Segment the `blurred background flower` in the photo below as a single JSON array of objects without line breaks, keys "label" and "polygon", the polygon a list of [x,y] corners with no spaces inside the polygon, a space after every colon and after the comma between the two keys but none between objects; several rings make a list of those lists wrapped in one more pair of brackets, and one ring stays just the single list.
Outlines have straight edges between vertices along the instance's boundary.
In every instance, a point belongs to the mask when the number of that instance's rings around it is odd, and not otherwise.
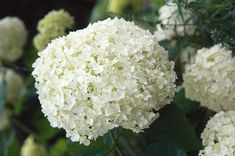
[{"label": "blurred background flower", "polygon": [[18,59],[22,56],[24,44],[26,43],[27,32],[24,24],[22,20],[16,17],[6,17],[0,20],[0,38],[2,38],[0,41],[0,58],[1,60],[14,61]]},{"label": "blurred background flower", "polygon": [[34,38],[33,41],[34,41],[34,45],[38,51],[43,50],[51,40],[63,35],[65,35],[65,31],[71,29],[74,24],[74,18],[67,12],[63,10],[59,10],[57,11],[52,11],[48,13],[45,17],[38,22],[37,28],[39,32]]},{"label": "blurred background flower", "polygon": [[38,156],[44,156],[45,154],[45,150],[43,146],[43,145],[36,143],[33,136],[28,136],[24,142],[21,148],[21,156],[33,156],[31,155]]}]

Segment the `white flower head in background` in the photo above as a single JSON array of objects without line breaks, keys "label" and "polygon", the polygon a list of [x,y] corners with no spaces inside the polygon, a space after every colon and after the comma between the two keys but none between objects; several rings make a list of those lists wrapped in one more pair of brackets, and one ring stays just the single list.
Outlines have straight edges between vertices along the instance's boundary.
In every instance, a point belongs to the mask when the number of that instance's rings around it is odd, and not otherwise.
[{"label": "white flower head in background", "polygon": [[43,156],[45,155],[45,151],[44,147],[40,144],[36,143],[33,136],[28,136],[24,142],[21,148],[21,156]]},{"label": "white flower head in background", "polygon": [[24,24],[22,20],[16,17],[6,17],[0,20],[0,60],[15,61],[21,57],[23,53],[23,46],[25,45],[27,37],[27,31]]},{"label": "white flower head in background", "polygon": [[197,26],[193,25],[193,21],[191,18],[192,14],[190,10],[186,9],[183,6],[181,9],[182,13],[182,17],[180,14],[178,8],[177,3],[170,1],[169,1],[159,9],[159,19],[158,19],[160,23],[156,25],[156,29],[155,33],[154,33],[158,41],[166,40],[167,39],[169,40],[176,36],[184,36],[185,34],[189,35],[193,35]]},{"label": "white flower head in background", "polygon": [[183,74],[184,83],[183,85],[185,89],[186,97],[193,100],[200,102],[202,106],[207,107],[212,110],[218,112],[222,110],[235,110],[235,58],[232,58],[231,51],[225,49],[219,44],[209,48],[203,48],[198,51],[195,57],[195,62],[187,66],[184,75]]},{"label": "white flower head in background", "polygon": [[1,68],[0,73],[0,79],[6,81],[6,102],[13,103],[14,103],[18,100],[21,95],[21,92],[23,88],[23,80],[22,76],[11,69],[7,69],[3,68],[0,67]]},{"label": "white flower head in background", "polygon": [[149,32],[138,27],[133,22],[129,22],[122,19],[115,18],[113,19],[107,19],[93,24],[84,29],[73,32],[66,36],[58,38],[52,41],[43,51],[39,52],[39,57],[33,65],[34,68],[33,75],[36,81],[36,86],[43,112],[50,122],[51,126],[65,129],[68,137],[73,141],[78,141],[83,144],[87,145],[98,137],[103,135],[109,130],[115,127],[121,126],[127,129],[131,129],[135,132],[141,132],[144,128],[148,128],[151,123],[159,117],[158,110],[170,103],[174,95],[175,90],[175,86],[174,82],[176,78],[175,72],[173,71],[174,63],[168,60],[168,53],[154,40],[154,36]]},{"label": "white flower head in background", "polygon": [[181,65],[183,70],[185,70],[186,65],[192,63],[193,63],[193,61],[197,52],[197,48],[194,47],[190,45],[186,46],[188,47],[183,48],[180,52],[179,57],[180,65]]},{"label": "white flower head in background", "polygon": [[234,156],[235,152],[235,111],[232,111],[224,112],[223,111],[218,113],[208,121],[206,127],[201,135],[203,146],[205,146],[205,148],[199,152],[199,156]]},{"label": "white flower head in background", "polygon": [[10,122],[11,111],[10,110],[6,108],[7,109],[5,109],[1,112],[0,113],[0,131],[4,130],[5,129],[9,126]]},{"label": "white flower head in background", "polygon": [[38,22],[37,29],[40,32],[34,37],[33,41],[35,48],[40,51],[40,50],[44,49],[51,40],[57,38],[57,37],[65,35],[67,29],[71,29],[75,22],[73,17],[66,11],[62,9],[60,10],[55,10],[51,11],[46,15]]}]

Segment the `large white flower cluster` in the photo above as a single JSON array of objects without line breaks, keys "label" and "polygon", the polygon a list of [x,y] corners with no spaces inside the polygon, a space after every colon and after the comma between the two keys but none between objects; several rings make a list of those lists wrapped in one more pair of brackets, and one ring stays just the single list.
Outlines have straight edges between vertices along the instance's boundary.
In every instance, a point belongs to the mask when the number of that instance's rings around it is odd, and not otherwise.
[{"label": "large white flower cluster", "polygon": [[16,102],[19,98],[23,89],[23,80],[22,76],[11,69],[6,69],[0,66],[0,82],[2,86],[4,80],[6,84],[6,102],[12,103]]},{"label": "large white flower cluster", "polygon": [[184,86],[187,99],[188,98],[200,102],[202,106],[208,107],[208,108],[217,112],[224,110],[235,110],[235,58],[232,58],[231,51],[226,50],[218,44],[208,49],[207,48],[203,48],[198,51],[195,57],[195,62],[186,67],[186,70],[183,76],[184,82],[183,86]]},{"label": "large white flower cluster", "polygon": [[0,60],[14,61],[21,57],[21,56],[23,52],[23,47],[26,41],[27,35],[27,31],[23,22],[23,21],[16,17],[7,17],[1,20],[0,21]]},{"label": "large white flower cluster", "polygon": [[174,82],[176,78],[175,72],[173,70],[174,63],[169,61],[167,52],[154,40],[154,36],[149,32],[137,27],[133,22],[129,22],[122,19],[115,18],[113,19],[107,19],[93,24],[84,29],[73,32],[66,36],[55,39],[43,51],[39,52],[39,57],[33,65],[34,69],[33,74],[36,80],[36,85],[43,112],[50,122],[53,127],[65,128],[68,137],[73,141],[78,141],[86,145],[99,136],[104,134],[109,130],[115,127],[119,126],[139,132],[148,127],[159,115],[157,111],[171,101],[175,91],[175,86]]},{"label": "large white flower cluster", "polygon": [[[182,16],[180,15],[177,3],[170,1],[169,1],[159,9],[159,17],[158,19],[160,23],[156,25],[155,37],[156,36],[159,42],[160,41],[168,39],[169,40],[178,35],[180,36],[184,36],[185,34],[189,35],[193,35],[197,26],[193,25],[193,21],[191,17],[192,15],[191,11],[190,10],[183,7],[181,8],[182,14]],[[194,0],[190,0],[192,1]]]},{"label": "large white flower cluster", "polygon": [[225,113],[224,111],[217,113],[214,117],[209,120],[206,126],[206,127],[201,135],[202,140],[205,147],[204,149],[199,152],[199,156],[234,156],[235,154],[235,111],[229,111]]}]

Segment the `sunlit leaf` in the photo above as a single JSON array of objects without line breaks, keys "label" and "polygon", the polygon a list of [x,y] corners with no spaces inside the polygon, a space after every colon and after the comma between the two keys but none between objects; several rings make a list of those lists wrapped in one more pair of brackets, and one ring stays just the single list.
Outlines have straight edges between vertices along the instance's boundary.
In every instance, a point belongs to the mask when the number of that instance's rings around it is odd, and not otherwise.
[{"label": "sunlit leaf", "polygon": [[91,13],[90,20],[91,23],[96,22],[96,21],[104,19],[106,16],[107,18],[107,9],[108,1],[110,0],[97,0],[96,4],[93,9]]}]

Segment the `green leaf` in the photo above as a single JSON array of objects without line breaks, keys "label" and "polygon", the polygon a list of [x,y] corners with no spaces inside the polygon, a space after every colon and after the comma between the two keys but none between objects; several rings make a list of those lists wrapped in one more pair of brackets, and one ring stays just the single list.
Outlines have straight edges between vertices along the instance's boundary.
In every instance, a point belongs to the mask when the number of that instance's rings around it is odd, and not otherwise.
[{"label": "green leaf", "polygon": [[8,156],[20,156],[20,152],[21,146],[18,140],[15,138],[11,145],[9,145],[9,151]]},{"label": "green leaf", "polygon": [[188,151],[198,150],[202,148],[201,142],[200,141],[196,135],[194,130],[192,126],[188,120],[186,119],[184,115],[180,110],[175,104],[171,104],[166,106],[161,110],[160,111],[160,115],[159,119],[155,120],[157,121],[151,125],[149,129],[146,129],[144,133],[143,132],[144,137],[148,138],[149,141],[156,143],[161,143],[170,144],[175,146],[182,150],[187,152]]},{"label": "green leaf", "polygon": [[5,80],[2,80],[2,82],[0,82],[1,83],[0,86],[0,115],[2,113],[4,108],[6,96],[6,85],[7,85]]},{"label": "green leaf", "polygon": [[38,122],[35,123],[36,131],[36,133],[38,137],[39,141],[44,141],[52,138],[57,134],[59,133],[59,129],[51,127],[48,120],[44,117],[43,116],[39,117],[36,119],[33,120]]},{"label": "green leaf", "polygon": [[35,61],[38,56],[38,51],[34,48],[33,43],[30,43],[26,45],[26,51],[28,52],[23,53],[22,59],[23,57],[23,62],[24,66],[30,69],[32,69],[32,65],[34,61]]},{"label": "green leaf", "polygon": [[202,9],[207,7],[209,5],[205,2],[199,1],[201,2],[190,2],[188,5],[188,7],[195,9]]},{"label": "green leaf", "polygon": [[31,76],[29,76],[25,81],[25,91],[22,97],[17,101],[16,102],[14,106],[14,112],[17,116],[18,115],[26,108],[24,106],[33,98],[37,97],[36,89],[34,85],[34,78]]},{"label": "green leaf", "polygon": [[61,156],[68,155],[67,152],[67,140],[65,139],[58,139],[60,140],[56,140],[58,141],[53,145],[51,149],[50,148],[49,156]]},{"label": "green leaf", "polygon": [[14,142],[14,141],[16,138],[16,134],[15,130],[9,130],[11,131],[0,132],[0,145],[2,146],[1,149],[3,150],[0,150],[0,154],[3,156],[9,156],[9,152],[12,150],[8,147],[12,147],[11,146]]},{"label": "green leaf", "polygon": [[111,148],[111,147],[113,143],[112,139],[109,133],[107,133],[103,136],[102,137],[103,141],[105,145]]},{"label": "green leaf", "polygon": [[154,10],[158,10],[165,2],[164,0],[150,0],[150,4],[151,6]]},{"label": "green leaf", "polygon": [[92,143],[88,146],[85,146],[85,145],[74,142],[68,141],[68,150],[72,152],[71,153],[75,156],[105,156],[110,149],[104,142],[102,137],[99,137],[96,141],[90,142]]},{"label": "green leaf", "polygon": [[180,4],[179,0],[177,0],[177,2],[178,12],[183,22],[184,22],[184,16],[183,15],[181,3]]},{"label": "green leaf", "polygon": [[209,11],[213,11],[219,9],[228,9],[234,6],[230,5],[232,4],[225,3],[221,3],[219,4],[215,4],[207,8]]},{"label": "green leaf", "polygon": [[187,156],[185,152],[179,149],[174,146],[169,144],[158,143],[154,143],[152,144],[147,147],[147,151],[146,151],[148,154],[148,156]]},{"label": "green leaf", "polygon": [[190,100],[185,97],[185,90],[186,89],[182,88],[177,92],[176,93],[176,94],[173,100],[174,103],[180,108],[183,113],[188,113],[188,112],[196,109],[199,108],[199,103],[195,102]]},{"label": "green leaf", "polygon": [[107,17],[107,9],[108,1],[110,0],[98,0],[96,3],[96,4],[91,13],[90,22],[92,23],[97,21],[100,20],[105,19],[103,18]]}]

